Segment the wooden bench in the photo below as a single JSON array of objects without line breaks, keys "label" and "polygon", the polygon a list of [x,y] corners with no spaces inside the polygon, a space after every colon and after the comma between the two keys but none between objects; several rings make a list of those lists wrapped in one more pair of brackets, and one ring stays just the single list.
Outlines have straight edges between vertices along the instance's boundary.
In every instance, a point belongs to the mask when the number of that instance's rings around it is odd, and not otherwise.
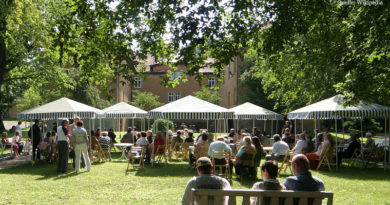
[{"label": "wooden bench", "polygon": [[[10,143],[4,143],[3,145],[2,139],[0,139],[0,143],[2,151],[1,149],[1,155],[3,155],[4,151],[7,149],[10,149],[12,155],[13,151],[13,147],[12,138],[8,138],[8,142]],[[8,145],[8,148],[7,147]]]},{"label": "wooden bench", "polygon": [[[242,197],[242,205],[250,205],[250,197],[258,197],[257,204],[264,204],[264,199],[268,198],[270,205],[279,205],[279,200],[282,199],[284,200],[284,205],[293,205],[295,200],[299,199],[297,205],[307,205],[311,204],[316,205],[321,205],[323,199],[327,198],[327,205],[333,205],[333,192],[324,192],[316,191],[312,192],[306,191],[276,191],[254,190],[226,190],[204,189],[192,189],[192,194],[193,204],[208,205],[219,205],[223,204],[223,200],[225,196],[229,196],[228,205],[236,205],[237,197]],[[309,199],[312,200],[312,203],[308,203]]]}]

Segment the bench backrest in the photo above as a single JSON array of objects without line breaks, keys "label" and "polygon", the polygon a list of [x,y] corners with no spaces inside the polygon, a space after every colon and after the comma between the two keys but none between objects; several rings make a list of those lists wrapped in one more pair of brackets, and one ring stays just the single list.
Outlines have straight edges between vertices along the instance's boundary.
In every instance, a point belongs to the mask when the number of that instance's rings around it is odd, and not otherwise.
[{"label": "bench backrest", "polygon": [[[242,197],[242,205],[250,205],[250,197],[258,197],[257,204],[263,204],[265,198],[268,198],[269,204],[272,205],[279,205],[280,199],[282,199],[284,205],[291,205],[295,204],[300,205],[308,205],[309,201],[314,205],[321,205],[323,199],[327,198],[327,205],[333,205],[333,192],[325,192],[315,191],[311,192],[307,191],[279,191],[257,190],[226,190],[192,189],[193,198],[195,203],[193,204],[217,205],[221,205],[223,202],[223,196],[229,196],[228,205],[236,205],[237,197]],[[299,199],[299,201],[296,200]]]}]

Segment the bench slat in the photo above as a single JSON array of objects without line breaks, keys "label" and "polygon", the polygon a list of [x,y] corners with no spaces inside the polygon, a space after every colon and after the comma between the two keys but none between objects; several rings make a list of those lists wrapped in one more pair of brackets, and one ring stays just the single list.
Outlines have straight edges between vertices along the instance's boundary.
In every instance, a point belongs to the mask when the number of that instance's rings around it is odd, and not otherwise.
[{"label": "bench slat", "polygon": [[229,203],[227,204],[232,205],[236,205],[236,196],[230,196],[229,199]]}]

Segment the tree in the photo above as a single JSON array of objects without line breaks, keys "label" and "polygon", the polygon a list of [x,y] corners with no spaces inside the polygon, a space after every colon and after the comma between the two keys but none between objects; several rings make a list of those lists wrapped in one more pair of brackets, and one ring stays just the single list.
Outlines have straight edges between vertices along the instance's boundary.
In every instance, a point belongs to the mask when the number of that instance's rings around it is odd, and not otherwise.
[{"label": "tree", "polygon": [[26,83],[27,80],[35,80],[44,78],[44,74],[54,65],[52,60],[53,54],[50,49],[51,39],[48,33],[49,28],[46,23],[47,15],[38,7],[45,2],[39,0],[35,1],[23,0],[19,1],[9,0],[0,1],[0,131],[5,130],[3,122],[3,113],[13,106],[15,100],[28,86]]},{"label": "tree", "polygon": [[222,98],[219,92],[215,90],[214,91],[206,87],[203,87],[201,91],[198,91],[194,93],[195,97],[196,97],[203,100],[210,102],[214,104],[219,104],[221,102]]},{"label": "tree", "polygon": [[159,101],[159,96],[154,94],[150,92],[141,92],[137,90],[134,90],[135,94],[134,101],[130,102],[130,104],[144,110],[151,110],[161,105],[163,104],[160,102]]}]

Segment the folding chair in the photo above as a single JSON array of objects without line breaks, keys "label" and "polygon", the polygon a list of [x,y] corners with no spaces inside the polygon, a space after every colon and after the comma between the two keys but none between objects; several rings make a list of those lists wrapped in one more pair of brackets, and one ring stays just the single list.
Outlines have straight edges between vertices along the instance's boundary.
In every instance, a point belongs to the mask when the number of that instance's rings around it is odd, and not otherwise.
[{"label": "folding chair", "polygon": [[172,152],[174,152],[176,159],[179,160],[179,156],[183,156],[183,151],[181,147],[182,143],[178,142],[176,142],[171,151]]},{"label": "folding chair", "polygon": [[129,167],[138,168],[143,168],[144,164],[145,151],[145,147],[139,146],[132,146],[134,147],[130,147],[129,153],[129,157],[127,166],[126,173],[129,169]]},{"label": "folding chair", "polygon": [[[231,155],[231,153],[229,152],[221,152],[213,151],[212,163],[214,167],[216,176],[219,176],[227,178],[231,178],[230,167],[229,162]],[[221,159],[224,158],[226,163],[217,165],[215,162],[215,158]],[[225,171],[222,170],[225,169]],[[217,171],[218,169],[218,173]]]},{"label": "folding chair", "polygon": [[102,147],[100,143],[98,144],[97,157],[97,161],[107,161],[107,160],[111,161],[110,149],[109,147],[104,149]]},{"label": "folding chair", "polygon": [[194,144],[194,142],[184,142],[181,147],[182,147],[183,159],[188,159],[186,158],[190,156],[188,156],[189,146],[193,146]]},{"label": "folding chair", "polygon": [[351,167],[355,165],[360,158],[361,160],[360,149],[356,148],[353,153],[350,161],[349,166]]},{"label": "folding chair", "polygon": [[367,168],[370,163],[373,163],[375,167],[376,165],[377,167],[377,164],[380,160],[381,162],[381,157],[384,152],[384,148],[382,147],[380,147],[376,145],[375,146],[369,154],[366,159],[365,168]]},{"label": "folding chair", "polygon": [[289,168],[291,173],[292,173],[291,165],[293,156],[293,151],[287,150],[284,158],[280,167],[279,166],[278,174],[280,174],[281,170],[285,169],[284,170],[285,174],[287,170],[287,168]]},{"label": "folding chair", "polygon": [[332,171],[330,164],[330,161],[328,159],[328,153],[330,149],[330,147],[327,147],[324,153],[321,158],[322,159],[316,159],[319,160],[318,166],[317,166],[316,170],[320,170],[319,169],[323,164],[328,165],[329,171]]},{"label": "folding chair", "polygon": [[[164,145],[158,145],[158,146],[155,153],[154,154],[153,160],[156,162],[161,162],[159,163],[165,162],[166,158],[166,146]],[[164,158],[164,162],[163,160]]]}]

